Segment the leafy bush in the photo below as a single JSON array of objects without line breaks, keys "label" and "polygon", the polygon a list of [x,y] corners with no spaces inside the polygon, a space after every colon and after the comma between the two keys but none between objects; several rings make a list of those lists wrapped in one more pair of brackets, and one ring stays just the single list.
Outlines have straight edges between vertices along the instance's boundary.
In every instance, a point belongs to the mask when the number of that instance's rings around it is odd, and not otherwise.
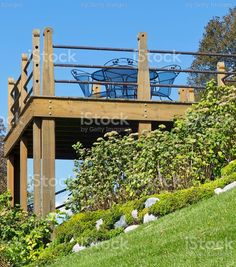
[{"label": "leafy bush", "polygon": [[30,215],[26,212],[17,207],[12,208],[10,204],[11,198],[9,194],[4,194],[0,196],[0,253],[1,257],[0,260],[13,266],[21,266],[27,264],[32,261],[36,260],[39,255],[41,250],[45,248],[46,244],[50,242],[50,239],[53,225],[55,222],[55,217],[50,217],[43,219],[38,218],[34,215]]},{"label": "leafy bush", "polygon": [[228,164],[228,165],[223,168],[222,167],[221,174],[222,176],[226,176],[231,174],[235,172],[236,172],[236,160],[233,161]]},{"label": "leafy bush", "polygon": [[103,138],[99,138],[91,150],[85,149],[78,142],[74,147],[78,154],[78,160],[75,164],[76,179],[67,181],[68,188],[72,193],[71,200],[69,207],[75,212],[110,208],[115,203],[121,203],[147,195],[160,193],[160,192],[186,188],[212,180],[220,176],[221,168],[226,165],[236,157],[236,147],[235,143],[236,133],[236,89],[232,87],[216,87],[215,82],[209,82],[203,100],[189,109],[184,118],[176,120],[172,131],[166,131],[163,125],[146,136],[137,139],[137,134],[132,134],[122,137],[115,132],[108,133]]}]

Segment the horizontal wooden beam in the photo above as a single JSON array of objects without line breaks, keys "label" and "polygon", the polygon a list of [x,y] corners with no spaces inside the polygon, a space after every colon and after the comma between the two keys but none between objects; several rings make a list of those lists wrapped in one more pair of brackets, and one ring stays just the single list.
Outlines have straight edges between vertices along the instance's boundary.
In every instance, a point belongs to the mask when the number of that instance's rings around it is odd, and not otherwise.
[{"label": "horizontal wooden beam", "polygon": [[84,123],[88,119],[102,119],[130,121],[152,122],[156,122],[160,121],[165,122],[172,121],[176,117],[183,116],[186,111],[191,105],[190,103],[151,101],[129,100],[118,100],[96,99],[75,98],[59,97],[49,97],[38,96],[34,97],[31,97],[23,111],[16,126],[10,130],[5,139],[5,156],[8,156],[11,151],[15,146],[31,121],[36,117],[58,119],[56,118],[84,119]]},{"label": "horizontal wooden beam", "polygon": [[140,101],[132,100],[134,101],[112,101],[97,99],[98,100],[86,99],[60,98],[53,98],[37,97],[33,99],[34,109],[34,116],[38,117],[57,118],[78,118],[89,119],[93,118],[102,119],[108,118],[111,119],[145,121],[172,121],[176,117],[183,116],[187,108],[191,106],[191,104],[174,102]]}]

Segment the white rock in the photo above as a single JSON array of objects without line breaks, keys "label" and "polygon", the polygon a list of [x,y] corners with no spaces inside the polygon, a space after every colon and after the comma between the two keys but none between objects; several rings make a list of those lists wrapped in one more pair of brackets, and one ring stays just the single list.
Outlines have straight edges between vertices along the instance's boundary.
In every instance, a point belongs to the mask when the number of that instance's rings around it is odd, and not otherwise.
[{"label": "white rock", "polygon": [[236,187],[236,181],[233,182],[229,184],[223,188],[223,191],[226,192]]},{"label": "white rock", "polygon": [[224,192],[221,188],[216,188],[214,191],[216,195],[218,195]]},{"label": "white rock", "polygon": [[154,221],[158,218],[156,217],[152,214],[149,215],[148,213],[144,215],[143,222],[144,224],[149,222]]},{"label": "white rock", "polygon": [[145,203],[145,208],[148,208],[155,204],[158,200],[159,202],[159,199],[154,197],[150,198],[148,198]]},{"label": "white rock", "polygon": [[125,215],[122,215],[119,220],[120,221],[117,221],[114,225],[115,228],[122,227],[126,227],[127,225],[125,218]]},{"label": "white rock", "polygon": [[219,195],[220,194],[228,191],[234,188],[236,188],[236,181],[233,182],[227,185],[222,189],[221,188],[217,188],[214,190],[215,194]]},{"label": "white rock", "polygon": [[97,246],[99,244],[95,242],[93,242],[89,245],[92,247]]},{"label": "white rock", "polygon": [[138,228],[140,226],[138,225],[130,225],[132,226],[128,226],[124,231],[126,233],[134,230]]},{"label": "white rock", "polygon": [[134,219],[138,219],[138,210],[133,210],[131,213],[131,214],[133,218]]},{"label": "white rock", "polygon": [[73,249],[72,247],[72,252],[75,252],[76,253],[81,251],[87,248],[84,246],[82,246],[77,243],[78,244],[74,245]]},{"label": "white rock", "polygon": [[70,243],[74,242],[74,238],[71,238]]},{"label": "white rock", "polygon": [[103,223],[103,219],[98,219],[100,220],[96,221],[96,228],[99,232],[101,226]]}]

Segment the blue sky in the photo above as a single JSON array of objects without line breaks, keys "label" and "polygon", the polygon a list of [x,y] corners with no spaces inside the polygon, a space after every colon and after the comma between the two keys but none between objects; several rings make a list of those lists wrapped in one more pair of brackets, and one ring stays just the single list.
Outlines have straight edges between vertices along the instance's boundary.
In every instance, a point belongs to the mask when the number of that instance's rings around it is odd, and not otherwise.
[{"label": "blue sky", "polygon": [[[31,33],[34,28],[42,29],[47,26],[54,28],[54,43],[58,44],[99,46],[126,47],[137,48],[137,33],[141,31],[148,31],[148,47],[151,49],[179,50],[194,51],[198,49],[198,45],[204,31],[204,27],[213,16],[221,16],[226,14],[229,8],[236,5],[236,0],[216,0],[212,1],[206,0],[179,0],[175,1],[167,0],[163,1],[153,0],[140,1],[130,0],[62,0],[58,1],[34,0],[0,0],[0,32],[1,36],[0,49],[0,116],[6,119],[7,111],[7,77],[12,76],[16,79],[19,75],[21,53],[28,52],[31,47]],[[111,58],[121,56],[110,53],[102,54],[94,54],[84,52],[78,55],[81,64],[86,63],[102,64]],[[62,164],[59,160],[57,163],[57,177],[62,179],[71,175],[73,163]],[[182,60],[182,69],[190,66],[192,58]],[[178,76],[179,82],[183,82],[185,78]],[[68,89],[64,94],[72,92],[72,89]],[[63,95],[62,88],[58,88],[58,91]]]}]

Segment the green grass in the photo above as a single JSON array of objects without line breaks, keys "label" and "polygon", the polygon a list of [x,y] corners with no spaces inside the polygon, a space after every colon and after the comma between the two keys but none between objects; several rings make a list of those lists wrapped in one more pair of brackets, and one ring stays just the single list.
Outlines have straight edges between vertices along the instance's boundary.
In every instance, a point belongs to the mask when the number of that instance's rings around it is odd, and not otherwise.
[{"label": "green grass", "polygon": [[60,259],[50,267],[61,267],[84,267],[107,267],[139,267],[154,266],[160,267],[173,266],[177,267],[182,266],[191,267],[198,266],[217,267],[221,266],[223,267],[236,266],[236,189],[226,193],[201,202],[161,218],[154,222],[141,226],[136,230],[127,234],[123,234],[118,237],[108,241],[104,242],[97,246],[83,251],[77,254],[73,254]]}]

